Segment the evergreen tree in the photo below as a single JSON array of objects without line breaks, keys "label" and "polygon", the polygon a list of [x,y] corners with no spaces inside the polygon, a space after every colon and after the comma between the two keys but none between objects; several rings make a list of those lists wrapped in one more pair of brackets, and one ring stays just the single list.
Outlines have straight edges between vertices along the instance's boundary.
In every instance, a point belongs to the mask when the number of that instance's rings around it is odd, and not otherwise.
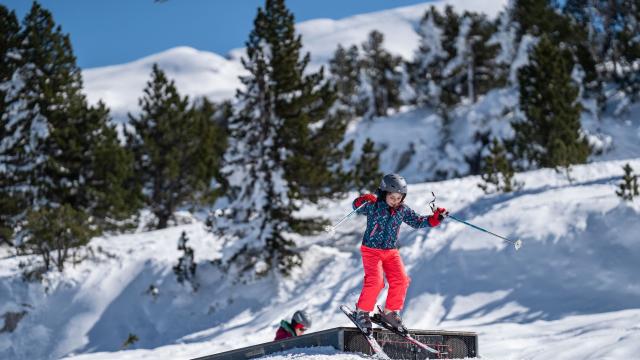
[{"label": "evergreen tree", "polygon": [[362,85],[361,102],[366,110],[364,114],[365,118],[371,118],[377,116],[386,116],[389,109],[397,110],[402,104],[402,100],[400,96],[400,90],[403,82],[403,78],[401,66],[402,62],[400,57],[391,54],[383,48],[384,37],[382,33],[374,30],[369,35],[367,41],[362,44],[363,56],[360,65],[363,71],[361,81]]},{"label": "evergreen tree", "polygon": [[[136,206],[126,187],[130,169],[125,150],[119,146],[114,128],[108,124],[109,114],[103,103],[89,107],[83,94],[80,68],[76,65],[69,38],[55,23],[49,12],[35,2],[24,20],[19,35],[19,47],[16,52],[19,63],[8,82],[3,83],[4,103],[10,106],[3,109],[2,120],[4,135],[2,147],[3,170],[11,174],[9,181],[3,180],[4,191],[14,192],[19,188],[19,202],[3,203],[0,208],[18,210],[2,219],[11,219],[10,227],[20,230],[13,235],[15,243],[25,252],[33,252],[48,257],[42,251],[56,251],[64,256],[55,264],[61,269],[68,251],[63,250],[85,243],[92,231],[105,229],[112,221],[128,218]],[[44,235],[40,220],[42,213],[68,223],[58,223],[56,229],[67,229],[69,235],[54,241],[55,237]],[[82,212],[83,216],[66,215]],[[46,238],[46,246],[38,245]],[[37,232],[41,239],[34,237]]]},{"label": "evergreen tree", "polygon": [[637,58],[638,48],[640,45],[640,39],[637,39],[637,35],[640,30],[640,3],[636,0],[614,0],[612,1],[596,1],[595,10],[599,16],[597,19],[602,23],[604,34],[602,53],[603,60],[608,61],[612,61],[614,76],[624,76],[624,70],[620,68]]},{"label": "evergreen tree", "polygon": [[323,79],[323,70],[306,75],[305,70],[310,58],[308,54],[300,56],[302,46],[301,37],[295,34],[294,19],[282,0],[267,0],[264,9],[259,8],[247,46],[247,57],[243,59],[243,64],[249,75],[240,78],[246,89],[237,93],[237,110],[229,126],[230,135],[224,170],[229,186],[230,207],[209,220],[216,233],[223,234],[228,244],[222,260],[223,266],[232,266],[242,271],[251,269],[255,275],[264,275],[274,268],[286,275],[293,267],[301,264],[301,258],[295,248],[295,243],[288,234],[292,232],[304,233],[321,229],[323,224],[319,219],[300,219],[293,215],[301,201],[317,201],[321,198],[338,196],[346,187],[349,179],[348,173],[343,172],[339,164],[349,155],[350,149],[340,147],[348,120],[342,112],[330,113],[335,97],[332,85]]},{"label": "evergreen tree", "polygon": [[545,167],[563,167],[567,168],[572,164],[585,162],[590,152],[590,148],[580,133],[581,128],[580,121],[581,105],[576,102],[578,90],[572,83],[571,76],[571,65],[566,63],[566,58],[561,52],[544,34],[531,55],[530,64],[521,68],[518,74],[520,86],[520,106],[525,118],[521,121],[511,123],[516,133],[515,142],[516,150],[520,158],[528,160],[530,164]]},{"label": "evergreen tree", "polygon": [[587,29],[579,23],[571,21],[570,17],[564,15],[554,9],[548,0],[514,0],[514,4],[510,7],[511,18],[517,25],[517,34],[516,41],[520,43],[521,37],[527,34],[537,37],[544,35],[557,46],[567,51],[562,52],[568,63],[579,65],[579,69],[584,73],[581,86],[583,86],[589,96],[599,97],[602,89],[602,80],[596,68],[596,62]]},{"label": "evergreen tree", "polygon": [[379,161],[380,153],[375,148],[375,143],[368,137],[362,147],[362,153],[359,160],[354,169],[354,173],[353,178],[355,189],[360,192],[364,192],[371,191],[376,188],[379,180],[383,175],[379,169]]},{"label": "evergreen tree", "polygon": [[0,244],[11,244],[14,230],[14,215],[19,213],[21,209],[25,208],[24,200],[21,193],[16,186],[15,174],[12,169],[18,159],[10,154],[15,153],[14,148],[16,144],[12,137],[10,109],[16,105],[12,90],[12,78],[20,63],[19,46],[20,26],[14,11],[9,11],[5,6],[0,4],[0,31],[3,35],[0,39]]},{"label": "evergreen tree", "polygon": [[28,211],[26,226],[28,231],[24,239],[24,247],[41,256],[46,270],[50,269],[50,265],[55,265],[58,270],[62,272],[66,260],[73,249],[87,244],[92,237],[99,235],[99,231],[93,226],[88,214],[83,211],[74,209],[70,204],[64,204],[60,206],[44,206],[37,209]]},{"label": "evergreen tree", "polygon": [[604,28],[604,37],[602,49],[602,62],[606,64],[604,68],[606,78],[618,84],[618,88],[635,100],[640,99],[640,75],[638,69],[640,61],[640,19],[640,0],[613,0],[611,1],[598,1],[596,7],[600,16],[600,20]]},{"label": "evergreen tree", "polygon": [[195,280],[197,265],[194,261],[194,251],[192,247],[187,246],[188,238],[185,231],[183,231],[178,242],[177,250],[183,251],[183,255],[179,259],[177,265],[173,267],[174,272],[176,275],[178,282],[182,284],[185,280],[189,282],[194,290],[197,290],[198,286],[197,282]]},{"label": "evergreen tree", "polygon": [[217,143],[219,130],[211,118],[214,111],[210,103],[204,102],[201,108],[190,106],[188,97],[181,97],[174,84],[155,63],[151,74],[151,78],[144,91],[144,95],[139,101],[142,111],[138,117],[129,114],[132,130],[127,133],[128,145],[135,157],[135,173],[144,194],[144,201],[157,218],[156,229],[166,228],[177,207],[199,200],[199,196],[209,191],[210,183],[219,165],[220,154],[215,152],[221,148]]},{"label": "evergreen tree", "polygon": [[623,176],[622,181],[619,185],[619,190],[616,191],[616,194],[622,199],[628,201],[632,201],[634,197],[639,196],[640,194],[638,184],[638,180],[637,175],[634,174],[630,164],[627,163],[623,168],[624,172]]},{"label": "evergreen tree", "polygon": [[522,65],[515,61],[518,55],[520,45],[517,40],[517,27],[511,17],[514,1],[510,0],[503,11],[499,15],[496,20],[496,31],[487,44],[498,45],[499,49],[494,60],[496,64],[495,70],[498,78],[505,78],[510,85],[516,85],[517,80],[516,76],[517,66]]},{"label": "evergreen tree", "polygon": [[[310,54],[301,55],[302,39],[295,31],[295,23],[293,15],[287,8],[284,0],[266,0],[263,16],[258,15],[256,19],[256,35],[264,41],[261,45],[268,51],[269,78],[272,83],[274,107],[275,114],[283,121],[276,144],[287,153],[285,157],[285,177],[289,184],[292,198],[315,202],[324,197],[334,198],[340,196],[348,185],[348,173],[342,170],[340,163],[350,156],[350,146],[341,147],[349,118],[342,112],[330,112],[337,97],[332,84],[324,79],[324,69],[307,74],[305,70],[310,60]],[[309,225],[302,222],[294,225]],[[317,231],[323,227],[319,223]]]},{"label": "evergreen tree", "polygon": [[[129,333],[127,337],[121,346],[121,349],[127,349],[134,345],[135,343],[139,341],[139,337],[135,334],[131,333]],[[165,1],[163,0],[155,0],[158,1]]]},{"label": "evergreen tree", "polygon": [[[443,18],[440,20],[435,16],[436,24],[440,26],[443,30],[442,46],[444,50],[448,55],[440,71],[443,72],[448,63],[458,55],[458,51],[457,40],[459,36],[461,24],[461,18],[449,4],[445,9]],[[443,105],[439,112],[447,112],[448,108],[458,103],[460,99],[458,95],[457,82],[453,81],[442,73],[440,83],[440,103]],[[443,23],[438,24],[438,20]]]},{"label": "evergreen tree", "polygon": [[194,123],[201,127],[200,131],[202,146],[211,147],[212,157],[209,162],[201,161],[193,164],[194,168],[198,173],[197,177],[203,182],[206,176],[212,176],[216,184],[213,189],[203,183],[198,187],[194,189],[192,199],[201,205],[213,204],[218,197],[223,195],[228,187],[226,180],[222,172],[222,162],[224,154],[227,149],[228,137],[228,123],[233,114],[233,107],[230,101],[225,101],[219,104],[210,101],[206,98],[200,98],[192,107],[191,112],[195,118]]},{"label": "evergreen tree", "polygon": [[499,192],[508,193],[520,189],[522,184],[514,180],[514,169],[512,164],[503,145],[494,138],[489,148],[489,154],[482,159],[484,164],[481,177],[484,182],[477,185],[486,193]]},{"label": "evergreen tree", "polygon": [[338,47],[329,63],[329,68],[331,75],[331,80],[335,86],[337,96],[337,100],[334,106],[338,107],[352,118],[358,115],[362,115],[363,110],[358,102],[358,94],[360,78],[359,53],[358,48],[354,45],[347,49],[343,48],[339,43]]},{"label": "evergreen tree", "polygon": [[443,30],[444,20],[433,5],[425,14],[421,20],[420,24],[417,31],[420,38],[419,46],[414,55],[414,61],[408,65],[409,78],[416,94],[416,103],[419,105],[428,105],[434,108],[440,106],[442,71],[447,61],[450,57],[443,47]]},{"label": "evergreen tree", "polygon": [[456,101],[463,96],[473,102],[477,101],[477,96],[485,93],[491,89],[503,84],[505,79],[495,77],[501,73],[495,71],[497,66],[495,59],[499,49],[498,44],[488,44],[491,37],[496,31],[495,25],[487,20],[485,16],[473,13],[465,12],[461,19],[459,32],[455,42],[456,48],[456,55],[447,64],[443,72],[444,81],[447,85],[445,89],[449,98]]}]

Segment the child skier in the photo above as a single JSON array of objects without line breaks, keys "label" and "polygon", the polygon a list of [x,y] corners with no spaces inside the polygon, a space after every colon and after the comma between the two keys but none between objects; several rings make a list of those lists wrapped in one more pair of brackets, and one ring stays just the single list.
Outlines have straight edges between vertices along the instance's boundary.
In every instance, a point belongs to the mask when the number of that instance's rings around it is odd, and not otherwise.
[{"label": "child skier", "polygon": [[282,320],[278,329],[274,340],[279,340],[286,339],[292,337],[303,335],[306,330],[311,326],[311,320],[309,314],[304,310],[297,310],[294,314],[289,322]]},{"label": "child skier", "polygon": [[383,178],[379,187],[376,192],[377,196],[372,194],[361,195],[353,201],[354,210],[365,204],[357,213],[367,216],[367,227],[362,239],[361,251],[364,273],[364,285],[357,303],[355,317],[358,324],[370,333],[372,326],[369,313],[373,311],[379,293],[384,288],[383,273],[386,276],[389,288],[384,311],[378,314],[380,319],[400,331],[405,331],[399,312],[403,307],[408,286],[410,281],[399,254],[397,240],[400,225],[404,222],[415,228],[434,227],[438,225],[447,214],[445,208],[437,208],[431,216],[420,216],[403,203],[407,193],[407,184],[404,178],[397,174],[387,174]]}]

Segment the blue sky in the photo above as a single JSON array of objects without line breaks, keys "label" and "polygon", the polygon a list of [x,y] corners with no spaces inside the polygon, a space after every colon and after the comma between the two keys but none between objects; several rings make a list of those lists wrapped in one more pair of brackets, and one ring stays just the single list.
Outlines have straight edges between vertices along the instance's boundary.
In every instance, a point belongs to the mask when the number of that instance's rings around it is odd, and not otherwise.
[{"label": "blue sky", "polygon": [[[62,26],[64,32],[70,34],[79,67],[86,68],[124,63],[171,48],[184,45],[225,55],[231,49],[243,46],[251,29],[257,8],[264,4],[264,0],[169,0],[159,3],[149,0],[40,0],[41,5],[52,12],[56,23]],[[294,14],[297,22],[317,18],[328,18],[337,19],[356,14],[427,2],[423,0],[288,0],[287,4]],[[15,11],[21,20],[28,11],[33,3],[28,0],[0,0],[0,3]]]}]

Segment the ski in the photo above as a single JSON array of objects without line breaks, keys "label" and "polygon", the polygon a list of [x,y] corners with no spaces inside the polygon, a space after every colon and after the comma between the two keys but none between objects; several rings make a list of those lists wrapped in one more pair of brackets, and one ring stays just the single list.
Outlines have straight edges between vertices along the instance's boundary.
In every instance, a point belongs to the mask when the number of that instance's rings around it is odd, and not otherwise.
[{"label": "ski", "polygon": [[[375,313],[371,318],[372,323],[374,323],[402,337],[408,341],[421,348],[425,350],[434,354],[440,354],[440,352],[415,339],[407,330],[406,332],[395,328],[382,320],[378,313]],[[378,312],[384,311],[378,307],[378,308]]]},{"label": "ski", "polygon": [[341,305],[340,308],[343,313],[351,320],[356,327],[365,337],[367,341],[371,347],[373,351],[375,356],[381,359],[387,360],[391,360],[389,356],[383,351],[382,347],[373,336],[373,332],[367,332],[366,329],[361,328],[356,321],[354,316],[355,312],[351,308],[346,305]]}]

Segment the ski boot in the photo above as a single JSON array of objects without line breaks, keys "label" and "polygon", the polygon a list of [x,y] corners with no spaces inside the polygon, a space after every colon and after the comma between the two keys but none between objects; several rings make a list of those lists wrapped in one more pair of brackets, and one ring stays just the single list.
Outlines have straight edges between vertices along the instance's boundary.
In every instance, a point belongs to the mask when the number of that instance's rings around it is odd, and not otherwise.
[{"label": "ski boot", "polygon": [[360,329],[364,332],[368,334],[372,333],[372,323],[369,316],[369,312],[364,311],[357,309],[354,313],[354,315],[355,321]]},{"label": "ski boot", "polygon": [[374,314],[375,319],[386,324],[390,327],[401,333],[406,334],[409,332],[403,324],[402,320],[398,311],[394,311],[386,312],[379,308],[378,309],[378,313]]}]

